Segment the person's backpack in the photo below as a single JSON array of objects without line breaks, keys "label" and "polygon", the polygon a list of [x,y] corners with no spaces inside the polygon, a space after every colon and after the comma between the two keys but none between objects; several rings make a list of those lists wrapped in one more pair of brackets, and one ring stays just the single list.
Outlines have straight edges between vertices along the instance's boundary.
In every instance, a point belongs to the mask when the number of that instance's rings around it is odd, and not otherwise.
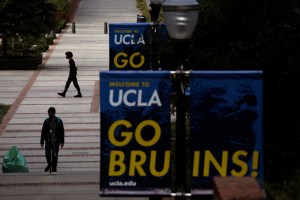
[{"label": "person's backpack", "polygon": [[[50,139],[49,143],[51,141],[53,144],[56,143],[57,139],[57,135],[55,134],[51,134],[50,132],[50,136],[49,134],[48,139]],[[57,117],[56,116],[56,120],[57,126],[62,123],[61,119]],[[50,127],[50,120],[48,117],[47,122],[49,125]]]}]

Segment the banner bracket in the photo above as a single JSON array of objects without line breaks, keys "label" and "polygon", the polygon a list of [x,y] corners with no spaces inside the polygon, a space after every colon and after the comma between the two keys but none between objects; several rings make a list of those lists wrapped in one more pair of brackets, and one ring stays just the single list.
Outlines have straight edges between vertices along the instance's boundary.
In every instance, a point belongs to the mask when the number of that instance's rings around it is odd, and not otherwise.
[{"label": "banner bracket", "polygon": [[184,74],[189,74],[192,72],[190,71],[176,70],[178,71],[171,71],[169,72],[173,75]]},{"label": "banner bracket", "polygon": [[175,193],[171,193],[171,196],[174,197],[190,197],[193,195],[190,193],[181,192],[177,192]]}]

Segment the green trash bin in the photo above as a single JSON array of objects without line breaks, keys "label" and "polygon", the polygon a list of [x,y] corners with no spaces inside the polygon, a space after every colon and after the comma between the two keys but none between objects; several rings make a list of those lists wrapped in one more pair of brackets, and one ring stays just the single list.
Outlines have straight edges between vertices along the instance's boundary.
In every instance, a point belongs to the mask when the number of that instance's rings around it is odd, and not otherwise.
[{"label": "green trash bin", "polygon": [[6,153],[3,159],[2,170],[3,173],[8,173],[25,172],[29,172],[28,168],[27,167],[26,159],[24,157],[20,152],[16,146],[12,146],[10,150]]}]

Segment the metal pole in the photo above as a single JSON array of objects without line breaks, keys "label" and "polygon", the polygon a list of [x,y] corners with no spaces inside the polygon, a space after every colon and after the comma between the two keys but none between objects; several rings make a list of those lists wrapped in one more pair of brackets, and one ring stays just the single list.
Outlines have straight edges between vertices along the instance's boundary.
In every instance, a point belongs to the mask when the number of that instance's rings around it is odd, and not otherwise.
[{"label": "metal pole", "polygon": [[72,22],[72,32],[73,34],[76,33],[75,22]]},{"label": "metal pole", "polygon": [[174,39],[173,42],[174,52],[177,59],[177,68],[175,80],[176,98],[176,130],[175,157],[176,171],[175,169],[176,177],[176,190],[177,194],[182,194],[175,197],[176,200],[183,200],[187,199],[186,194],[188,192],[187,183],[187,165],[186,134],[186,113],[185,90],[185,72],[186,64],[184,60],[187,52],[188,46],[187,40],[178,40]]},{"label": "metal pole", "polygon": [[[176,166],[176,181],[177,193],[179,192],[183,194],[186,192],[186,178],[187,180],[186,173],[187,169],[186,168],[186,141],[185,114],[185,88],[184,81],[185,73],[184,71],[180,71],[176,73],[175,81],[176,93],[176,141],[175,150],[176,162],[175,160]],[[183,195],[181,196],[176,196],[177,200],[185,199],[187,198]]]},{"label": "metal pole", "polygon": [[159,26],[158,22],[153,22],[151,26],[151,44],[150,54],[151,60],[151,69],[154,70],[158,70],[159,68],[159,57],[157,52],[159,44],[159,34],[157,30],[158,30],[158,26]]},{"label": "metal pole", "polygon": [[158,21],[159,15],[162,5],[163,4],[150,4],[151,9],[150,12],[151,17],[151,21],[156,22]]},{"label": "metal pole", "polygon": [[108,27],[107,26],[107,22],[104,22],[104,34],[107,34],[108,33],[107,29]]}]

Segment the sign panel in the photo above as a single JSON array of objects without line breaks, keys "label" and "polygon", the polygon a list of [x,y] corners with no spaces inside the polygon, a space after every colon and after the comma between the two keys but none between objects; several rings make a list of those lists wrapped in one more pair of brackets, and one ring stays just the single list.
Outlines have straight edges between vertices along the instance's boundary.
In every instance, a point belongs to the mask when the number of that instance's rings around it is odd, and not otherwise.
[{"label": "sign panel", "polygon": [[192,166],[192,194],[201,194],[208,190],[212,190],[212,176],[233,176],[237,177],[250,176],[257,178],[257,180],[263,180],[263,144],[262,140],[263,134],[262,120],[263,107],[262,94],[263,90],[262,79],[262,72],[258,71],[202,71],[198,72],[191,72],[190,77],[190,99],[191,121],[191,138]]},{"label": "sign panel", "polygon": [[100,176],[100,196],[124,196],[171,195],[171,182],[170,167],[171,157],[170,124],[170,72],[157,71],[153,72],[131,71],[100,71],[100,78],[101,126],[101,153]]},{"label": "sign panel", "polygon": [[150,41],[151,27],[149,23],[110,23],[109,26],[109,70],[150,70]]}]

